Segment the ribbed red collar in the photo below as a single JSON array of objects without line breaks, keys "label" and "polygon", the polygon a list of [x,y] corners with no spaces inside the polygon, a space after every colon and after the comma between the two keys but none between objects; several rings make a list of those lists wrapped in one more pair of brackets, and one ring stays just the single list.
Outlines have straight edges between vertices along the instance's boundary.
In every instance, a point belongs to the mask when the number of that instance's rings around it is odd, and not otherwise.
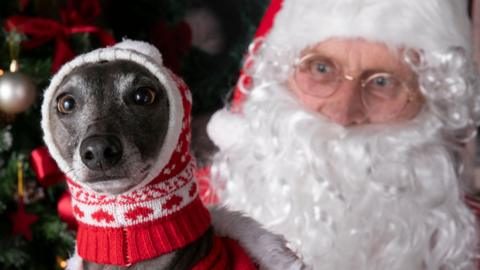
[{"label": "ribbed red collar", "polygon": [[146,186],[123,195],[102,195],[85,189],[70,179],[68,183],[72,196],[72,205],[74,214],[79,224],[77,239],[77,252],[83,259],[100,264],[105,264],[127,266],[145,260],[151,259],[183,247],[194,241],[204,234],[211,224],[210,214],[199,198],[197,185],[193,177],[195,169],[194,163],[190,158],[183,169],[175,168],[178,173],[168,177],[163,173]]}]

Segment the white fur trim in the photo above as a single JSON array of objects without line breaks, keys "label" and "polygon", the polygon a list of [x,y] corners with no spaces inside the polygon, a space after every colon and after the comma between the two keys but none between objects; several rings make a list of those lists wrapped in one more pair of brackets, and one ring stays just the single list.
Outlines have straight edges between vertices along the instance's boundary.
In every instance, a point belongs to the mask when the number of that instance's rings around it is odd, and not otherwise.
[{"label": "white fur trim", "polygon": [[467,11],[467,1],[463,0],[398,0],[392,1],[382,0],[285,0],[282,8],[275,18],[274,25],[267,40],[272,45],[284,48],[291,45],[295,50],[300,50],[332,37],[359,37],[374,41],[382,42],[395,47],[404,45],[408,47],[426,50],[444,49],[453,46],[460,46],[471,53],[470,26]]},{"label": "white fur trim", "polygon": [[[143,182],[136,186],[135,189],[143,186],[150,182],[160,172],[170,159],[173,152],[177,145],[178,138],[181,131],[184,112],[181,95],[174,80],[171,76],[167,68],[163,66],[160,54],[157,49],[147,43],[127,40],[113,47],[98,49],[83,55],[77,57],[63,66],[52,79],[50,84],[45,93],[41,111],[42,115],[41,125],[44,133],[44,140],[49,149],[50,153],[57,163],[62,171],[69,171],[69,166],[62,157],[55,144],[54,139],[50,131],[49,107],[52,100],[57,89],[64,79],[73,69],[89,63],[93,63],[101,61],[128,60],[144,66],[148,70],[163,84],[166,90],[170,106],[170,111],[169,115],[170,119],[164,145],[159,154],[156,162]],[[152,55],[146,55],[142,52],[154,54]],[[89,189],[85,185],[84,188]],[[72,176],[66,175],[71,178]]]},{"label": "white fur trim", "polygon": [[244,123],[245,120],[238,114],[230,112],[225,109],[218,111],[212,115],[211,119],[207,125],[207,133],[214,143],[221,149],[226,149],[233,145],[243,136],[245,124]]},{"label": "white fur trim", "polygon": [[130,40],[126,39],[123,41],[114,46],[117,48],[124,49],[126,49],[136,51],[146,56],[148,56],[159,65],[163,65],[163,59],[161,54],[157,48],[153,46],[148,43],[142,41]]},{"label": "white fur trim", "polygon": [[222,236],[226,236],[239,242],[253,260],[260,265],[260,269],[270,270],[271,269],[294,270],[309,269],[303,263],[301,259],[291,250],[287,246],[285,239],[281,236],[272,233],[263,228],[258,222],[244,215],[239,212],[227,210],[225,207],[214,206],[209,209],[211,214],[213,226],[216,234]]}]

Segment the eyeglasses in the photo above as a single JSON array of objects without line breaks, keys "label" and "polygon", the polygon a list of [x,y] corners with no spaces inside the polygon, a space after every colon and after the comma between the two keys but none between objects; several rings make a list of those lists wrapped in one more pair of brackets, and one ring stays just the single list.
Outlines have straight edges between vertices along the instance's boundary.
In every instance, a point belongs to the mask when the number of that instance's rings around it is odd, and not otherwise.
[{"label": "eyeglasses", "polygon": [[[386,72],[376,72],[371,74],[367,74],[364,79],[360,78],[358,80],[361,87],[361,100],[365,108],[369,114],[381,113],[388,116],[393,117],[401,113],[411,99],[412,93],[407,83],[393,74]],[[299,59],[295,64],[294,80],[300,91],[307,95],[319,98],[327,98],[333,95],[340,87],[344,80],[353,81],[358,79],[344,73],[340,65],[339,65],[329,58],[316,54],[309,54]]]}]

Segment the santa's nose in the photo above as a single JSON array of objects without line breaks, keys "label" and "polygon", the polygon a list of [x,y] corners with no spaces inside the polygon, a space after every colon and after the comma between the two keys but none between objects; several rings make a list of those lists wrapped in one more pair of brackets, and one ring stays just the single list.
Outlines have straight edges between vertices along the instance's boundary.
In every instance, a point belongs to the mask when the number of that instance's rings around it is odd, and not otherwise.
[{"label": "santa's nose", "polygon": [[320,112],[334,122],[343,126],[349,126],[366,123],[367,119],[366,112],[361,99],[361,90],[356,81],[344,81],[333,97],[322,106]]},{"label": "santa's nose", "polygon": [[109,169],[115,165],[119,162],[122,156],[123,150],[122,145],[120,141],[116,136],[112,135],[95,135],[89,137],[82,141],[80,148],[80,153],[82,162],[91,170],[105,170]]}]

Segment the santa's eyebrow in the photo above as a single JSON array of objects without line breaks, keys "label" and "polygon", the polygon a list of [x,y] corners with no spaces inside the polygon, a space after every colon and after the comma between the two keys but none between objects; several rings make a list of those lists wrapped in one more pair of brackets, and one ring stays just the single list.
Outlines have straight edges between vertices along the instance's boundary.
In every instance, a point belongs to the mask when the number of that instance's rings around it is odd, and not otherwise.
[{"label": "santa's eyebrow", "polygon": [[363,70],[362,71],[360,78],[365,79],[376,73],[387,73],[393,75],[399,79],[408,80],[407,76],[408,77],[403,68],[395,69],[391,67],[385,67],[371,68]]}]

